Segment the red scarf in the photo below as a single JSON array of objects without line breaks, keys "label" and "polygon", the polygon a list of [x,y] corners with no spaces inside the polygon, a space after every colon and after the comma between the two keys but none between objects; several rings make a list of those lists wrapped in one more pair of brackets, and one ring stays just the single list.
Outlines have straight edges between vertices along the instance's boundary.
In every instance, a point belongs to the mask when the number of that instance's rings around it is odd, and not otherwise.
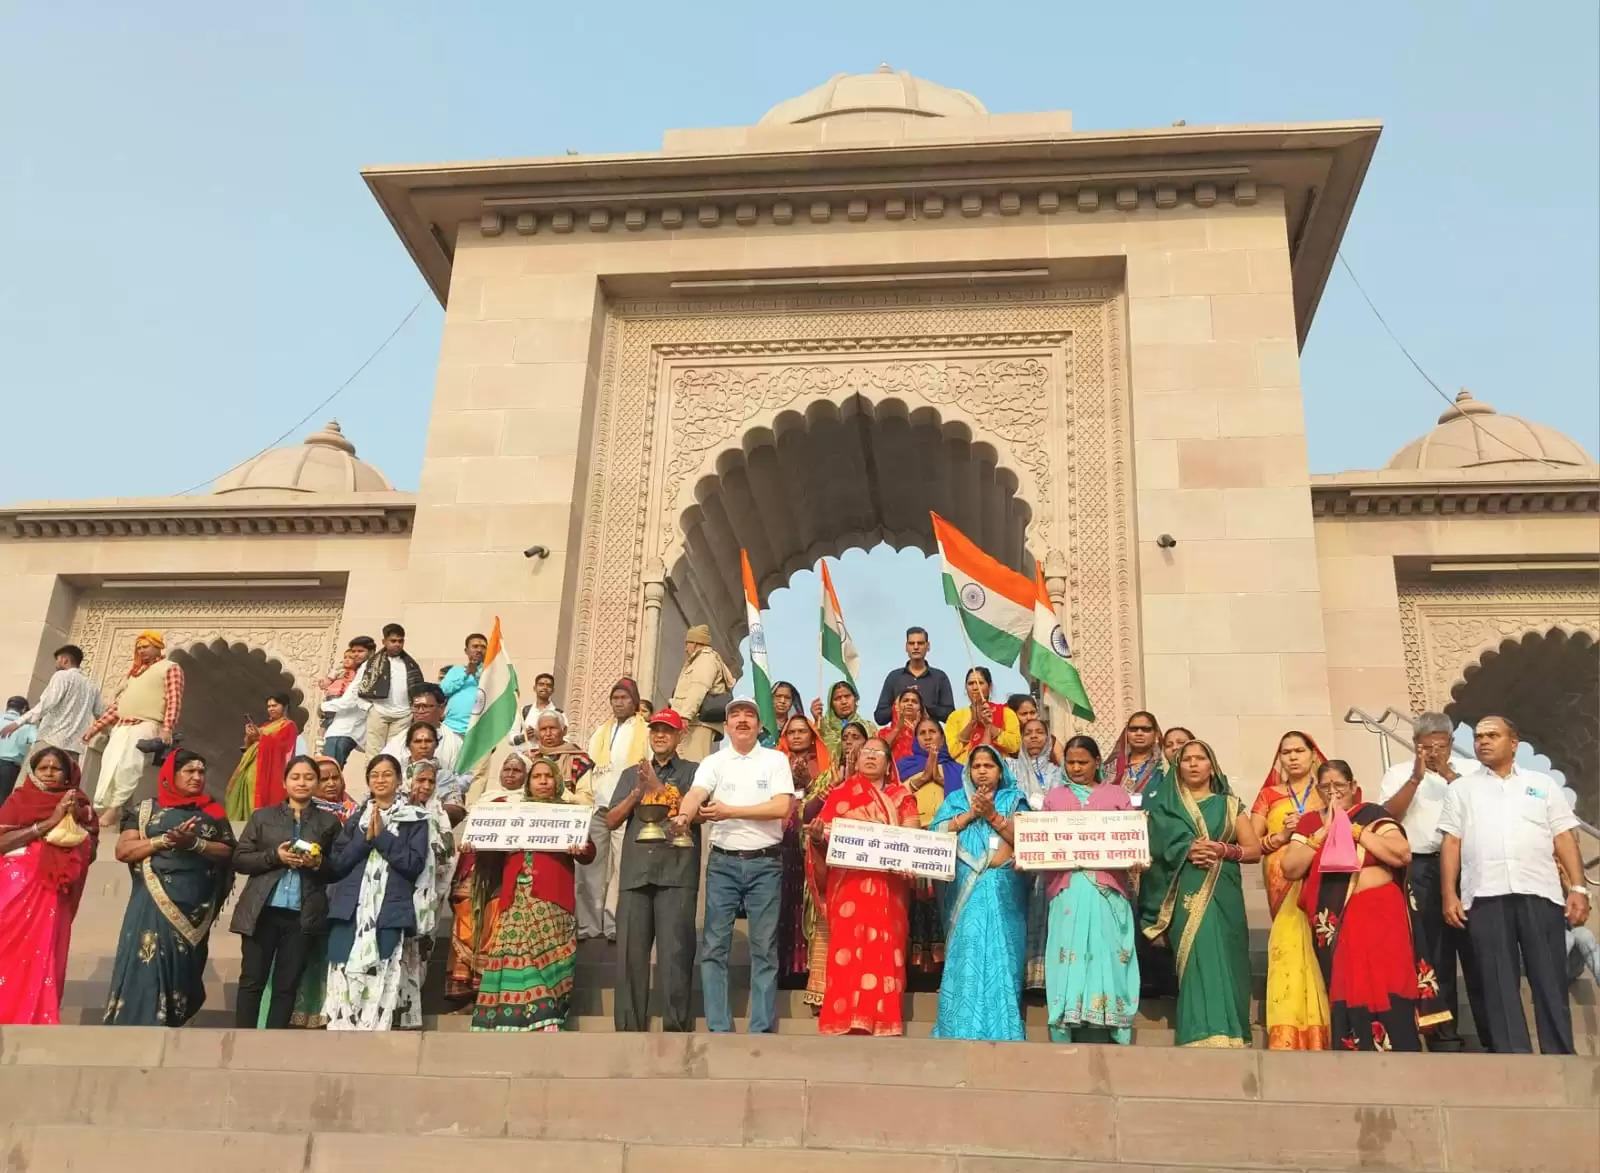
[{"label": "red scarf", "polygon": [[216,819],[226,821],[227,817],[224,809],[206,790],[195,796],[187,796],[178,791],[175,780],[177,752],[168,753],[159,775],[157,801],[162,808],[174,808],[189,807]]},{"label": "red scarf", "polygon": [[[41,842],[37,876],[42,884],[73,897],[74,908],[97,846],[99,821],[92,807],[82,797],[72,810],[73,817],[89,836],[74,848],[62,848],[46,842]],[[0,826],[20,827],[43,822],[51,818],[63,793],[80,788],[81,770],[77,763],[67,758],[70,764],[67,786],[48,791],[33,775],[32,770],[38,758],[36,753],[26,779],[17,785],[0,809]]]}]

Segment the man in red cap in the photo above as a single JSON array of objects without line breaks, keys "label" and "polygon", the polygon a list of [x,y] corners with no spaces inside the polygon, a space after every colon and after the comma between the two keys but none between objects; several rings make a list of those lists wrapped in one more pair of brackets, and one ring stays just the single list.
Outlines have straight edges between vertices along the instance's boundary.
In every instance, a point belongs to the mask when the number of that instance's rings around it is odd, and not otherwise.
[{"label": "man in red cap", "polygon": [[[693,847],[672,843],[666,819],[677,814],[682,795],[692,783],[696,766],[676,754],[686,723],[676,711],[666,707],[648,717],[649,753],[622,771],[605,815],[607,827],[621,837],[619,886],[616,909],[618,964],[614,1009],[616,1031],[648,1031],[651,951],[655,949],[664,1031],[692,1031],[691,987],[696,945],[695,919],[701,855],[699,825],[689,827]],[[640,842],[636,836],[645,825],[661,826],[667,837]]]}]

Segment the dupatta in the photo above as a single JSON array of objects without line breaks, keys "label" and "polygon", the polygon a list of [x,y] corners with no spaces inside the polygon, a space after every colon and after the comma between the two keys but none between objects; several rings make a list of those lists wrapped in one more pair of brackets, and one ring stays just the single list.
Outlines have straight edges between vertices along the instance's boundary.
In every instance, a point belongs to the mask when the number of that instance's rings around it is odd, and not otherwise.
[{"label": "dupatta", "polygon": [[[823,699],[823,715],[815,727],[821,736],[823,744],[834,759],[842,759],[841,738],[843,727],[853,722],[860,724],[869,737],[874,735],[861,711],[859,692],[850,681],[842,679],[830,685]],[[845,688],[856,699],[856,710],[850,717],[841,717],[833,711],[833,696],[839,687]]]},{"label": "dupatta", "polygon": [[[91,804],[83,803],[70,815],[87,836],[71,847],[58,846],[47,839],[41,842],[36,867],[38,883],[68,897],[69,908],[75,910],[98,845],[99,820]],[[68,761],[66,784],[58,789],[46,789],[33,772],[44,750],[40,749],[31,756],[27,775],[0,807],[0,826],[17,828],[50,819],[64,792],[81,788],[81,767],[65,752],[58,756]]]},{"label": "dupatta", "polygon": [[[914,798],[900,781],[892,761],[881,788],[859,772],[833,788],[815,819],[826,825],[841,817],[896,826],[919,826]],[[807,878],[819,907],[825,907],[828,878],[827,847],[807,838]]]},{"label": "dupatta", "polygon": [[[958,885],[949,918],[952,931],[980,879],[992,865],[999,848],[991,844],[992,828],[985,823],[972,822],[957,834]],[[1002,774],[993,796],[996,813],[1009,817],[1028,804],[1017,784],[1008,760],[1002,756],[1000,760]],[[971,803],[976,791],[970,778],[970,764],[963,769],[960,790],[948,796],[937,813],[931,826],[935,830],[971,809]],[[960,867],[966,867],[964,878]]]}]

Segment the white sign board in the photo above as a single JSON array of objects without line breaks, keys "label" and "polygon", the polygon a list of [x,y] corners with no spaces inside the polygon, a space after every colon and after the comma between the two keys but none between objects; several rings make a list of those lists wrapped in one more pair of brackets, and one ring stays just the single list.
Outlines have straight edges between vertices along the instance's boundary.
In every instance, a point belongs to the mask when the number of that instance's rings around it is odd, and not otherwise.
[{"label": "white sign board", "polygon": [[595,808],[561,803],[532,803],[515,805],[492,804],[469,813],[463,826],[462,847],[490,851],[516,851],[523,850],[563,852],[588,842],[590,824]]},{"label": "white sign board", "polygon": [[832,822],[827,859],[829,866],[857,869],[909,873],[917,876],[941,880],[954,879],[957,854],[956,836],[952,833],[905,827],[893,827],[880,823],[840,818]]},{"label": "white sign board", "polygon": [[1076,869],[1117,870],[1150,864],[1150,854],[1145,813],[1136,811],[1105,811],[1017,812],[1014,825],[1016,866],[1023,871]]}]

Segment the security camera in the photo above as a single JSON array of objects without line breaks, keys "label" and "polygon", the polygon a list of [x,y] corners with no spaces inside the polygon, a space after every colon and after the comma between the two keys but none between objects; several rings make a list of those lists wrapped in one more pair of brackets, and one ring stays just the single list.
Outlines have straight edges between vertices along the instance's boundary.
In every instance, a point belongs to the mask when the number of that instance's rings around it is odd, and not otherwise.
[{"label": "security camera", "polygon": [[544,559],[549,557],[550,552],[549,548],[543,545],[532,545],[523,551],[525,558],[535,558]]},{"label": "security camera", "polygon": [[1157,537],[1156,543],[1158,547],[1164,550],[1169,550],[1173,548],[1178,544],[1176,540],[1171,534],[1163,533]]}]

